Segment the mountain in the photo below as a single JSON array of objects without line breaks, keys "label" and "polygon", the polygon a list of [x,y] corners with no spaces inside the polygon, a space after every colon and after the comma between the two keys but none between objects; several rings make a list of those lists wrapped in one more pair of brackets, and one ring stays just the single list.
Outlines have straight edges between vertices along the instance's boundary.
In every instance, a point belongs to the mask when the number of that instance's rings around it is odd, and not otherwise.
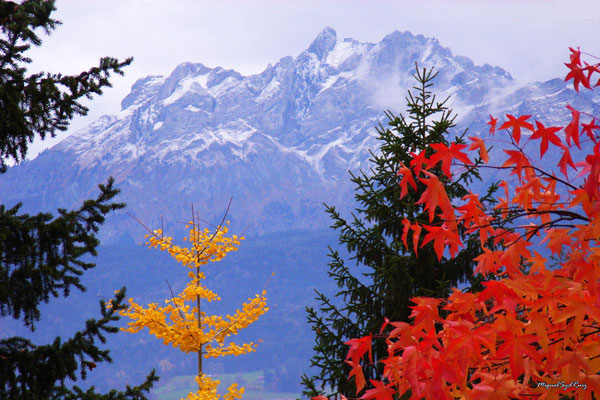
[{"label": "mountain", "polygon": [[[230,218],[257,234],[285,231],[292,227],[300,229],[322,228],[329,225],[321,203],[346,204],[352,193],[347,171],[366,167],[370,149],[377,149],[374,126],[384,121],[383,111],[392,106],[397,112],[404,100],[406,89],[412,86],[415,60],[422,66],[434,65],[441,71],[435,89],[443,96],[451,94],[456,108],[468,109],[482,102],[493,89],[504,88],[513,83],[510,75],[498,67],[476,66],[465,57],[455,57],[435,39],[395,31],[376,44],[363,43],[350,39],[338,40],[334,30],[326,27],[298,58],[286,57],[257,75],[243,76],[234,71],[188,63],[181,64],[168,76],[150,76],[137,81],[122,102],[122,111],[117,115],[104,117],[69,137],[31,162],[26,162],[1,177],[0,188],[4,202],[23,200],[44,209],[66,206],[89,196],[108,175],[114,176],[131,213],[150,224],[162,215],[167,223],[189,214],[192,201],[208,220],[218,219],[231,195],[234,200]],[[133,220],[124,217],[118,223],[119,229],[104,229],[103,239],[109,239],[126,231],[138,234],[139,228]]]},{"label": "mountain", "polygon": [[[299,371],[307,367],[313,335],[304,323],[304,305],[313,304],[312,287],[327,292],[336,292],[325,272],[327,244],[335,245],[337,237],[328,227],[330,222],[321,203],[335,205],[344,215],[354,208],[353,189],[348,172],[369,171],[369,150],[378,151],[375,126],[387,123],[383,111],[404,112],[406,91],[414,85],[415,61],[419,67],[433,67],[440,72],[432,89],[439,100],[451,96],[448,105],[458,113],[456,134],[469,127],[470,136],[486,132],[489,113],[500,116],[506,113],[531,114],[549,126],[568,117],[567,103],[591,114],[600,115],[600,97],[588,93],[578,96],[563,79],[521,84],[500,67],[474,65],[466,56],[455,56],[434,38],[393,31],[378,43],[364,43],[351,39],[338,39],[335,30],[326,27],[301,55],[284,57],[257,75],[244,76],[235,71],[189,63],[180,64],[169,76],[149,76],[138,80],[123,100],[120,114],[104,116],[33,159],[14,167],[0,177],[0,203],[10,205],[23,200],[25,211],[51,211],[59,207],[71,208],[95,194],[97,185],[113,175],[122,192],[118,200],[128,203],[126,211],[153,228],[163,223],[175,238],[183,232],[181,222],[191,214],[191,202],[204,220],[214,223],[220,221],[230,197],[234,198],[228,217],[232,222],[232,233],[244,232],[247,239],[239,251],[209,276],[223,299],[226,292],[235,299],[223,305],[225,310],[262,288],[271,272],[276,272],[269,298],[275,305],[253,332],[265,339],[265,350],[235,364],[225,363],[214,370],[285,367],[288,381],[280,380],[278,386],[292,385]],[[171,261],[135,245],[146,231],[125,212],[111,216],[99,235],[103,241],[97,268],[85,276],[91,292],[109,293],[125,283],[137,300],[155,301],[169,297],[164,278],[183,285],[185,274],[176,279]],[[194,362],[148,337],[121,334],[109,342],[118,349],[115,366],[103,370],[104,384],[133,380],[152,366],[161,365],[160,375],[193,373]],[[76,295],[48,307],[46,325],[69,324],[63,309],[67,306],[76,315],[96,315],[97,296]],[[1,320],[4,331],[22,332]],[[51,337],[54,331],[40,332]],[[73,329],[82,322],[77,317]]]}]

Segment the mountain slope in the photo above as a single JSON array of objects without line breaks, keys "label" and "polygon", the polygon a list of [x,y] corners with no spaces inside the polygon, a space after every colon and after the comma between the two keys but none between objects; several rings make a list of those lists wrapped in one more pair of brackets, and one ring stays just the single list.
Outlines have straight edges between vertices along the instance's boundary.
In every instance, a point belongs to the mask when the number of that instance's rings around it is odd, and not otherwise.
[{"label": "mountain slope", "polygon": [[[346,204],[352,192],[347,171],[366,167],[370,149],[377,149],[374,126],[384,121],[383,109],[402,103],[406,88],[411,87],[415,60],[424,66],[435,65],[441,72],[435,89],[443,95],[451,94],[457,108],[471,108],[493,89],[504,88],[513,83],[510,75],[499,68],[474,66],[466,57],[454,57],[434,39],[394,31],[377,44],[362,43],[349,39],[339,40],[332,28],[325,28],[305,51],[295,58],[287,56],[257,75],[243,76],[234,71],[188,63],[181,64],[168,77],[152,76],[138,80],[122,103],[122,112],[115,116],[106,116],[68,138],[36,159],[13,169],[0,179],[3,202],[25,200],[44,209],[71,205],[74,200],[87,197],[109,174],[115,176],[129,209],[145,221],[155,221],[160,214],[169,222],[189,213],[189,203],[194,202],[210,221],[219,216],[231,195],[235,198],[230,217],[257,234],[288,230],[291,224],[296,228],[321,228],[328,225],[320,203]],[[119,231],[137,231],[135,223],[122,218]],[[106,240],[117,234],[115,229],[104,233]]]}]

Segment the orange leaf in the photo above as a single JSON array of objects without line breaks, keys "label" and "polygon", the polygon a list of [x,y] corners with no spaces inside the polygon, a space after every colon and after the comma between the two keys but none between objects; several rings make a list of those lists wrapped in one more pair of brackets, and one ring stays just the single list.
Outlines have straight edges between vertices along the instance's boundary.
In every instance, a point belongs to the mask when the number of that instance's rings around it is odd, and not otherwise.
[{"label": "orange leaf", "polygon": [[546,259],[540,255],[537,251],[534,251],[534,257],[531,257],[527,258],[527,261],[533,263],[530,269],[530,274],[537,273],[544,273],[546,269],[546,267],[547,259]]},{"label": "orange leaf", "polygon": [[469,146],[468,150],[472,150],[479,149],[480,158],[486,163],[489,161],[489,156],[484,142],[481,138],[475,137],[470,137],[468,138],[474,142]]},{"label": "orange leaf", "polygon": [[548,241],[547,247],[551,250],[553,254],[560,254],[562,249],[563,245],[569,246],[573,243],[570,231],[570,229],[554,228],[548,230],[544,238],[541,243]]},{"label": "orange leaf", "polygon": [[479,262],[474,272],[476,273],[480,273],[485,276],[490,273],[494,274],[498,272],[502,265],[500,261],[500,258],[502,254],[502,251],[493,251],[488,249],[484,247],[483,249],[484,253],[473,259]]},{"label": "orange leaf", "polygon": [[364,376],[364,374],[361,366],[360,363],[354,363],[350,360],[346,360],[346,363],[350,365],[352,368],[348,378],[349,380],[353,375],[355,378],[355,382],[357,389],[357,394],[363,389],[366,383]]},{"label": "orange leaf", "polygon": [[555,368],[559,368],[567,366],[568,375],[568,379],[577,380],[580,375],[580,371],[583,371],[585,373],[596,373],[596,371],[592,371],[589,366],[588,361],[583,354],[577,351],[566,351],[562,352]]}]

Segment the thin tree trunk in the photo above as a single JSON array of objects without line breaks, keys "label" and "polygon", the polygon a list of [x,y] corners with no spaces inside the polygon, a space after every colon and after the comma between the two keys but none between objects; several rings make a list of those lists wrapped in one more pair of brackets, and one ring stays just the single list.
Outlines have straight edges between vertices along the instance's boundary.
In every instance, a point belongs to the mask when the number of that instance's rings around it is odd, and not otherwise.
[{"label": "thin tree trunk", "polygon": [[[202,345],[201,343],[198,352],[198,374],[201,375],[202,373]],[[197,322],[199,330],[201,329],[201,317],[200,302],[200,298],[197,294],[197,310],[198,308]]]},{"label": "thin tree trunk", "polygon": [[[201,311],[200,296],[198,295],[196,296],[197,306],[197,326],[200,332],[201,330],[201,321],[202,323]],[[198,376],[202,375],[203,370],[202,359],[203,352],[202,351],[202,343],[200,343],[198,351]],[[198,227],[195,216],[193,202],[192,205],[192,220],[194,232],[194,248],[197,243],[197,238],[196,234]],[[196,285],[198,288],[200,284],[199,278],[200,268],[197,263],[196,272],[196,276],[197,280]],[[201,254],[196,254],[197,259],[198,263],[200,260]]]}]

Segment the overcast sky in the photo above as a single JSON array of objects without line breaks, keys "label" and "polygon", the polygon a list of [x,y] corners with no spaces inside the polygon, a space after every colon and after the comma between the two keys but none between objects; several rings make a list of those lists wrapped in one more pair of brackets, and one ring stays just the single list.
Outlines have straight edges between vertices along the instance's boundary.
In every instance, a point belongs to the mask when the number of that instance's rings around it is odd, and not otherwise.
[{"label": "overcast sky", "polygon": [[[355,0],[277,0],[263,1],[241,0],[57,0],[57,10],[53,16],[64,23],[46,38],[42,46],[31,51],[31,72],[45,71],[69,73],[78,73],[97,63],[100,56],[134,57],[134,63],[126,69],[126,76],[112,79],[114,87],[87,104],[91,110],[88,117],[75,119],[68,134],[84,126],[102,115],[119,112],[121,100],[137,79],[148,75],[167,74],[180,62],[200,62],[210,67],[220,66],[237,70],[244,75],[258,73],[287,55],[298,56],[324,27],[330,26],[336,30],[338,38],[350,37],[361,42],[377,42],[394,30],[410,32],[436,38],[453,53],[469,57],[478,65],[487,63],[504,68],[520,81],[546,80],[565,75],[569,46],[581,46],[581,50],[600,56],[600,0],[403,0],[399,1]],[[49,146],[48,141],[35,145],[36,150]]]}]

